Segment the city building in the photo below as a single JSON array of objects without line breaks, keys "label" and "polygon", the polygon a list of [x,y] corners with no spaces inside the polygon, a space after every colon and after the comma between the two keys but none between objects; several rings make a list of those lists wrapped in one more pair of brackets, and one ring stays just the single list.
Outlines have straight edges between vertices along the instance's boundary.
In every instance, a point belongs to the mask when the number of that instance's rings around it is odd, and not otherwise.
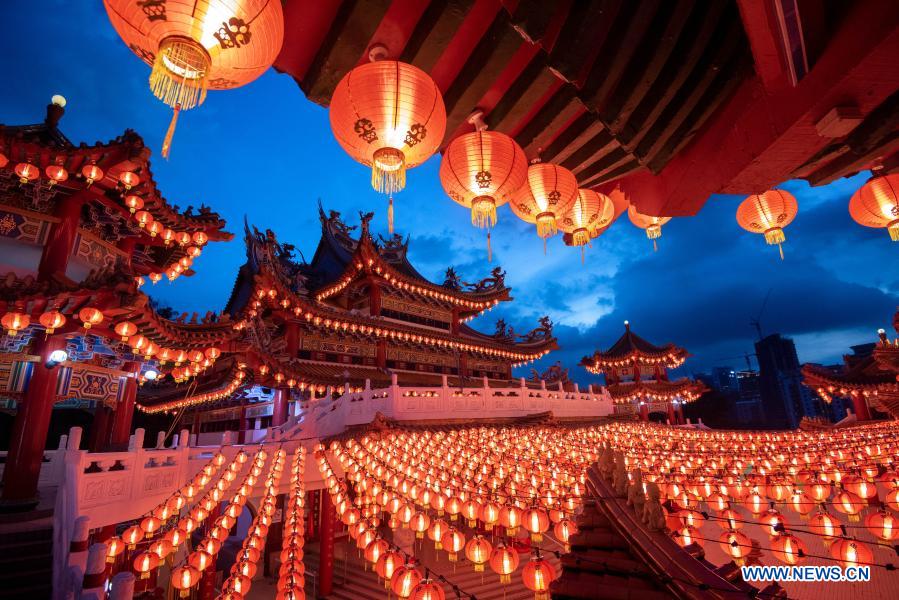
[{"label": "city building", "polygon": [[759,366],[759,389],[766,422],[773,426],[788,428],[797,428],[803,417],[819,417],[822,413],[820,403],[802,383],[801,368],[793,341],[778,334],[772,334],[755,343],[756,354]]}]

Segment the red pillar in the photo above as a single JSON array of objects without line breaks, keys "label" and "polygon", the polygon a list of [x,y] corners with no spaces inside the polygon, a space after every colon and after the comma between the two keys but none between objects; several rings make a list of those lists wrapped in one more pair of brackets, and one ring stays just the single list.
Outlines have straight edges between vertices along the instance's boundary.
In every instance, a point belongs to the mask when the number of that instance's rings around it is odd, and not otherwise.
[{"label": "red pillar", "polygon": [[81,213],[81,209],[88,196],[88,192],[84,191],[64,199],[60,202],[55,215],[60,220],[52,226],[38,266],[38,278],[43,281],[56,273],[64,274],[73,248]]},{"label": "red pillar", "polygon": [[100,452],[105,450],[109,440],[110,434],[110,419],[112,412],[110,408],[104,404],[100,403],[95,409],[89,433],[88,446],[89,451],[94,452]]},{"label": "red pillar", "polygon": [[320,580],[318,593],[319,597],[328,596],[332,593],[333,585],[334,550],[334,537],[335,525],[334,520],[336,510],[328,491],[324,489],[320,491],[321,499],[320,554]]},{"label": "red pillar", "polygon": [[454,335],[459,334],[460,324],[460,313],[459,308],[454,306],[452,309],[451,318],[450,329],[450,333]]},{"label": "red pillar", "polygon": [[379,340],[376,345],[376,366],[382,369],[386,368],[387,364],[387,357],[386,340]]},{"label": "red pillar", "polygon": [[667,404],[668,419],[671,425],[677,424],[676,416],[675,415],[673,403],[670,400]]},{"label": "red pillar", "polygon": [[297,324],[294,322],[287,322],[285,329],[286,351],[290,358],[297,358],[299,350],[299,330]]},{"label": "red pillar", "polygon": [[683,404],[680,402],[675,410],[678,424],[685,424],[685,419],[683,413]]},{"label": "red pillar", "polygon": [[114,415],[110,444],[117,450],[125,450],[129,441],[138,385],[136,377],[138,376],[141,364],[133,361],[125,363],[123,370],[131,373],[134,376],[125,378],[123,383],[125,387],[121,401],[117,406]]},{"label": "red pillar", "polygon": [[28,504],[36,499],[38,480],[49,428],[52,411],[56,398],[57,368],[47,368],[45,364],[52,351],[65,349],[65,339],[61,337],[51,337],[43,340],[38,335],[31,352],[41,357],[36,364],[14,421],[3,479],[2,499],[9,504],[23,503]]},{"label": "red pillar", "polygon": [[370,314],[373,316],[377,316],[381,314],[381,292],[379,284],[374,277],[369,277],[368,282],[370,310]]},{"label": "red pillar", "polygon": [[242,400],[239,416],[238,444],[244,444],[246,439],[247,420],[246,417],[247,408],[246,404],[246,400]]},{"label": "red pillar", "polygon": [[641,421],[648,422],[649,420],[649,412],[648,405],[644,402],[639,405],[639,412]]},{"label": "red pillar", "polygon": [[861,394],[854,394],[850,396],[852,403],[854,412],[858,421],[864,421],[871,420],[871,416],[867,404],[866,400]]},{"label": "red pillar", "polygon": [[276,427],[285,423],[287,419],[289,395],[289,390],[282,388],[278,388],[274,390],[273,400],[272,419],[271,426]]},{"label": "red pillar", "polygon": [[306,521],[305,536],[306,540],[314,540],[317,534],[315,522],[317,492],[310,490],[306,492]]}]

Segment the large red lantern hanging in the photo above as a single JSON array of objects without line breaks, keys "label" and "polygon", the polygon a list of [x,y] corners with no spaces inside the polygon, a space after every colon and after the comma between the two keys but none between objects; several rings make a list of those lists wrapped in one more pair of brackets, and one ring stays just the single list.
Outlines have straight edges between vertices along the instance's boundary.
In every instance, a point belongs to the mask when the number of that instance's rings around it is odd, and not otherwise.
[{"label": "large red lantern hanging", "polygon": [[671,217],[658,217],[646,215],[639,212],[633,205],[629,205],[628,210],[628,216],[631,222],[637,227],[645,230],[647,238],[653,241],[653,250],[657,252],[657,239],[661,237],[662,233],[662,226],[670,221]]},{"label": "large red lantern hanging", "polygon": [[517,552],[500,542],[492,552],[489,559],[489,563],[492,570],[500,576],[500,583],[507,584],[511,582],[511,574],[518,568],[519,562],[519,557]]},{"label": "large red lantern hanging", "polygon": [[760,194],[755,194],[748,197],[739,205],[736,214],[737,221],[741,227],[753,233],[763,234],[768,245],[778,244],[781,259],[783,259],[782,243],[786,240],[783,230],[795,217],[798,211],[798,203],[793,195],[783,190],[770,190]]},{"label": "large red lantern hanging", "polygon": [[526,588],[535,592],[535,600],[548,600],[550,583],[555,579],[556,575],[554,567],[545,559],[541,557],[535,556],[525,565],[522,571],[522,579]]},{"label": "large red lantern hanging", "polygon": [[16,335],[20,331],[26,329],[29,325],[31,321],[30,316],[24,313],[18,312],[8,312],[0,319],[0,323],[10,336]]},{"label": "large red lantern hanging", "polygon": [[853,219],[861,225],[874,228],[886,228],[892,241],[899,241],[899,174],[895,173],[871,178],[858,190],[852,196],[849,203],[849,212]]},{"label": "large red lantern hanging", "polygon": [[43,313],[40,315],[39,320],[40,324],[44,327],[47,335],[53,334],[55,330],[63,326],[66,322],[66,317],[60,312],[56,310],[52,310]]},{"label": "large red lantern hanging", "polygon": [[457,137],[448,146],[441,161],[440,178],[444,189],[449,197],[457,203],[470,208],[472,224],[478,227],[493,227],[497,220],[496,208],[511,201],[513,195],[524,183],[527,177],[528,166],[526,156],[518,144],[510,136],[494,131],[480,130]]},{"label": "large red lantern hanging", "polygon": [[516,192],[510,205],[514,213],[525,222],[536,224],[538,236],[545,240],[558,232],[558,219],[566,214],[578,197],[577,181],[573,173],[566,168],[553,164],[537,162],[529,166],[526,183]]},{"label": "large red lantern hanging", "polygon": [[582,263],[584,259],[584,246],[590,243],[591,239],[597,235],[598,230],[608,225],[614,216],[615,208],[610,198],[603,194],[587,189],[578,189],[578,197],[567,212],[562,215],[560,226],[563,231],[572,235],[572,245],[581,247]]},{"label": "large red lantern hanging", "polygon": [[103,0],[113,27],[129,48],[152,68],[149,85],[155,96],[175,110],[162,149],[162,157],[167,157],[179,112],[202,104],[208,89],[232,89],[253,81],[269,68],[279,53],[283,39],[283,15],[281,3],[268,0],[208,0],[201,2],[189,0],[169,0],[165,2],[135,2],[131,0]]},{"label": "large red lantern hanging", "polygon": [[427,160],[439,147],[445,134],[446,118],[444,103],[439,89],[429,75],[413,65],[393,60],[383,60],[385,54],[384,47],[376,46],[370,53],[371,62],[358,66],[347,73],[338,84],[332,95],[329,114],[332,130],[339,144],[354,160],[372,168],[372,187],[377,191],[391,196],[388,219],[392,234],[392,195],[405,187],[405,172]]}]

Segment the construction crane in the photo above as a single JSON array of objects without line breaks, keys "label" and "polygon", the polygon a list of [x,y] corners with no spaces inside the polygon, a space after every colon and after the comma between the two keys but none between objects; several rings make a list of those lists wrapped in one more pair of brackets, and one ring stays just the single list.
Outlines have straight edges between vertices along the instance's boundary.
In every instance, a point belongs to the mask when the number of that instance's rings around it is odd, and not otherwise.
[{"label": "construction crane", "polygon": [[[763,339],[762,331],[760,321],[766,308],[768,302],[772,292],[774,288],[769,288],[764,298],[763,302],[759,311],[757,315],[754,319],[750,319],[750,326],[755,328],[759,340]],[[748,361],[748,354],[747,356],[747,363]]]}]

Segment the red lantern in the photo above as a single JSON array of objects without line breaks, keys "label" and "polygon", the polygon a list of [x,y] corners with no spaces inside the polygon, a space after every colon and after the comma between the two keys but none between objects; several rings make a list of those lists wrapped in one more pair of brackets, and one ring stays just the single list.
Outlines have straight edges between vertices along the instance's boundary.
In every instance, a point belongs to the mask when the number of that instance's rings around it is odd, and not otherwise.
[{"label": "red lantern", "polygon": [[865,519],[865,526],[874,536],[887,542],[891,542],[899,538],[899,522],[891,512],[883,508],[878,511],[869,513]]},{"label": "red lantern", "polygon": [[776,558],[782,562],[791,565],[798,565],[804,557],[806,553],[805,545],[800,539],[793,535],[788,533],[784,533],[776,537],[772,543],[773,552]]},{"label": "red lantern", "polygon": [[530,534],[531,540],[538,543],[542,541],[543,537],[542,534],[549,529],[550,522],[546,511],[541,508],[532,508],[525,511],[523,517],[523,521],[525,528]]},{"label": "red lantern", "polygon": [[89,186],[96,181],[102,180],[104,176],[104,171],[95,164],[84,165],[81,170],[82,176],[86,179],[88,187]]},{"label": "red lantern", "polygon": [[500,583],[507,584],[511,582],[511,574],[518,568],[519,562],[519,557],[517,552],[500,542],[492,552],[489,561],[490,566],[493,571],[500,575]]},{"label": "red lantern", "polygon": [[103,321],[104,317],[102,312],[98,309],[91,307],[85,307],[80,310],[78,314],[84,329],[86,330],[90,329],[93,325],[98,325]]},{"label": "red lantern", "polygon": [[422,579],[422,575],[412,563],[406,563],[395,570],[391,578],[391,588],[396,595],[400,598],[409,598],[415,588]]},{"label": "red lantern", "polygon": [[403,555],[398,552],[392,551],[388,551],[381,555],[378,559],[375,565],[375,570],[379,577],[385,581],[385,586],[389,587],[391,581],[394,573],[403,563]]},{"label": "red lantern", "polygon": [[128,548],[133,550],[136,546],[144,537],[144,532],[140,526],[135,525],[127,528],[122,535],[122,540],[127,544]]},{"label": "red lantern", "polygon": [[40,315],[39,320],[40,324],[44,327],[47,335],[53,334],[56,329],[63,326],[66,322],[66,318],[60,311],[52,310],[43,313]]},{"label": "red lantern", "polygon": [[462,135],[452,140],[445,150],[440,169],[440,180],[448,196],[457,203],[470,208],[472,224],[478,227],[493,227],[497,221],[496,208],[510,201],[513,195],[526,180],[528,167],[526,156],[518,144],[506,134],[484,130]]},{"label": "red lantern", "polygon": [[152,571],[156,569],[160,563],[160,558],[156,553],[149,551],[138,554],[133,561],[133,568],[139,575],[139,579],[148,579]]},{"label": "red lantern", "polygon": [[19,177],[20,183],[25,184],[38,178],[39,176],[39,168],[32,164],[27,162],[17,163],[15,168],[15,172]]},{"label": "red lantern", "polygon": [[106,541],[107,550],[106,555],[106,559],[107,563],[114,563],[117,557],[125,550],[126,544],[120,537],[112,537]]},{"label": "red lantern", "polygon": [[68,180],[68,172],[62,165],[51,165],[45,168],[45,174],[47,175],[51,187],[56,184]]},{"label": "red lantern", "polygon": [[795,217],[798,212],[798,204],[795,198],[789,193],[782,190],[770,190],[760,194],[755,194],[748,197],[739,205],[736,215],[737,221],[744,229],[753,233],[763,234],[768,245],[777,244],[780,250],[780,255],[783,260],[782,244],[786,239],[783,230]]},{"label": "red lantern", "polygon": [[147,211],[142,210],[138,210],[134,215],[135,220],[137,221],[140,228],[146,228],[149,224],[154,222],[153,216]]},{"label": "red lantern", "polygon": [[598,231],[610,224],[615,214],[615,208],[611,199],[607,196],[589,189],[580,188],[578,192],[578,197],[569,210],[562,215],[560,226],[562,230],[572,235],[572,245],[584,247],[590,240],[598,235]]},{"label": "red lantern", "polygon": [[835,559],[841,562],[844,568],[848,567],[863,566],[873,564],[873,551],[864,543],[852,538],[842,537],[831,546],[831,556]]},{"label": "red lantern", "polygon": [[475,572],[483,572],[486,564],[489,560],[493,549],[491,544],[483,535],[474,535],[465,546],[465,552],[467,559],[473,564]]},{"label": "red lantern", "polygon": [[459,530],[452,526],[450,526],[443,534],[441,538],[441,545],[448,553],[449,562],[456,562],[458,559],[458,553],[465,547],[465,536]]},{"label": "red lantern", "polygon": [[114,328],[115,333],[121,337],[121,341],[128,342],[129,338],[137,332],[137,328],[136,325],[129,321],[120,321]]},{"label": "red lantern", "polygon": [[144,202],[141,197],[134,195],[129,195],[125,197],[124,202],[125,206],[129,208],[130,213],[133,214],[144,207]]},{"label": "red lantern", "polygon": [[30,317],[26,314],[18,312],[8,312],[0,319],[0,323],[7,332],[8,335],[13,336],[19,331],[26,329],[30,323]]},{"label": "red lantern", "polygon": [[577,181],[573,173],[564,167],[547,163],[536,163],[528,167],[527,180],[514,195],[514,198],[510,205],[514,213],[525,222],[536,224],[538,237],[545,239],[557,233],[557,220],[567,213],[578,197]]},{"label": "red lantern", "polygon": [[849,212],[853,219],[862,226],[877,228],[886,228],[892,241],[899,241],[899,174],[895,173],[871,178],[851,197],[849,204]]},{"label": "red lantern", "polygon": [[657,239],[661,237],[662,233],[662,226],[670,221],[670,217],[659,217],[647,215],[640,213],[633,205],[629,205],[628,210],[628,216],[631,222],[637,227],[645,230],[647,238],[653,241],[653,249],[657,251]]},{"label": "red lantern", "polygon": [[752,551],[752,543],[748,536],[739,531],[733,530],[725,530],[719,537],[719,543],[723,551],[733,560],[739,564],[742,564],[743,559]]},{"label": "red lantern", "polygon": [[140,183],[140,177],[135,173],[129,171],[125,171],[120,173],[118,177],[119,180],[127,191]]},{"label": "red lantern", "polygon": [[187,0],[168,0],[160,17],[161,8],[154,6],[147,7],[129,0],[103,0],[111,23],[126,45],[145,62],[152,65],[150,87],[156,97],[174,109],[174,115],[163,145],[162,156],[167,159],[178,111],[194,108],[204,101],[207,89],[229,89],[239,87],[256,79],[272,65],[280,50],[283,39],[283,15],[281,3],[264,0],[234,0],[200,4]]},{"label": "red lantern", "polygon": [[410,598],[413,600],[445,600],[445,593],[441,586],[433,580],[429,578],[420,581],[412,591]]},{"label": "red lantern", "polygon": [[578,534],[578,528],[576,522],[568,518],[564,518],[554,525],[554,532],[557,539],[563,543],[566,551],[570,551],[569,541],[571,536]]},{"label": "red lantern", "polygon": [[522,580],[527,588],[535,593],[535,600],[549,600],[549,586],[556,576],[554,567],[544,558],[535,556],[524,566],[522,573]]},{"label": "red lantern", "polygon": [[201,231],[197,231],[192,234],[191,239],[193,243],[197,246],[202,246],[208,242],[208,236],[205,232]]}]

